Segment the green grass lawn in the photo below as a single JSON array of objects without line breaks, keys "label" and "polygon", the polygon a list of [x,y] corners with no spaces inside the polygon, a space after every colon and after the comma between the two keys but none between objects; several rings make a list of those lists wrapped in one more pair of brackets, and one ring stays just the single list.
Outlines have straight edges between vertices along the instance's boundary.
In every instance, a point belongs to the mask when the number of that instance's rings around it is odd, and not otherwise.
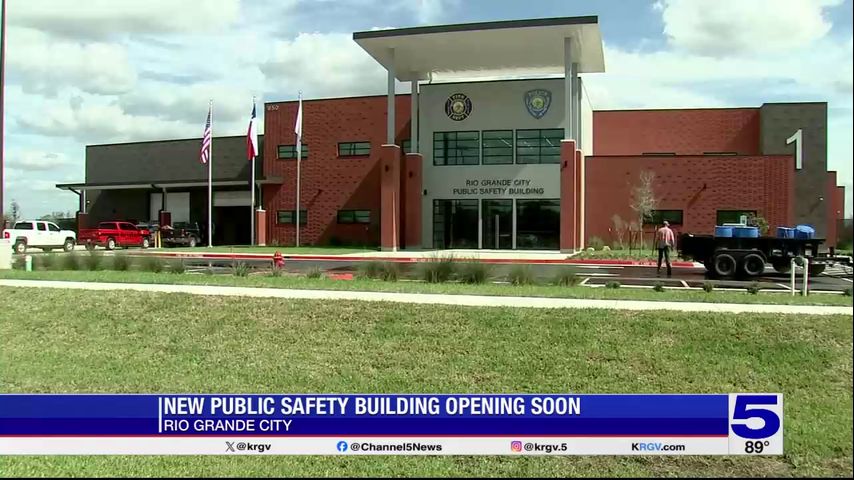
[{"label": "green grass lawn", "polygon": [[650,289],[621,288],[617,289],[595,288],[583,286],[570,287],[550,285],[533,285],[440,283],[434,284],[410,281],[392,282],[366,279],[338,280],[290,275],[272,277],[267,274],[254,274],[247,277],[238,277],[233,275],[177,274],[134,271],[121,272],[113,271],[40,271],[27,272],[15,270],[0,271],[0,278],[15,279],[135,283],[211,285],[278,288],[369,291],[444,294],[450,295],[459,294],[537,297],[695,302],[852,306],[852,297],[835,294],[814,294],[806,297],[794,296],[784,293],[771,293],[763,292],[755,295],[742,291],[720,291],[706,292],[699,290],[667,290],[658,293]]},{"label": "green grass lawn", "polygon": [[174,252],[215,253],[248,253],[271,254],[279,250],[283,255],[298,254],[335,255],[353,253],[374,252],[379,250],[375,248],[334,247],[318,246],[297,247],[273,246],[216,246],[209,248],[200,246],[195,248],[184,247],[168,248],[163,248],[156,251]]},{"label": "green grass lawn", "polygon": [[0,287],[0,392],[38,392],[365,393],[566,392],[593,393],[681,393],[782,392],[785,396],[785,455],[773,457],[360,457],[151,457],[45,456],[0,458],[1,476],[632,476],[852,476],[852,324],[850,316],[805,317],[799,316],[452,307],[402,304],[391,308],[381,303],[205,297],[175,294],[46,290]]}]

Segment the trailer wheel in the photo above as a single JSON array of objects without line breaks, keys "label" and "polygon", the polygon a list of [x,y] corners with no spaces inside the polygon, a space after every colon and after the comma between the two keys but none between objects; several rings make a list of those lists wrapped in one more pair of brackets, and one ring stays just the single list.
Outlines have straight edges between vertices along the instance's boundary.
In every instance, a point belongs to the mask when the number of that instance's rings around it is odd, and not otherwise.
[{"label": "trailer wheel", "polygon": [[823,264],[810,264],[809,267],[809,274],[810,276],[814,276],[822,274],[825,270],[827,265]]},{"label": "trailer wheel", "polygon": [[736,272],[737,264],[733,256],[725,253],[720,253],[715,256],[713,260],[713,269],[715,274],[722,277],[732,276]]},{"label": "trailer wheel", "polygon": [[772,263],[773,268],[779,273],[786,274],[790,273],[791,269],[791,263],[788,261],[776,261]]},{"label": "trailer wheel", "polygon": [[759,276],[764,273],[765,265],[765,261],[759,254],[752,253],[745,256],[741,261],[742,271],[749,276]]}]

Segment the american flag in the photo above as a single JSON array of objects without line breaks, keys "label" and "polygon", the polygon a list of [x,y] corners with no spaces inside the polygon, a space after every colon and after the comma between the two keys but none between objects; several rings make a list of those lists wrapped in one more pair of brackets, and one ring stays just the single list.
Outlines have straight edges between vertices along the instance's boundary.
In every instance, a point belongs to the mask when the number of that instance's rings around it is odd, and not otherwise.
[{"label": "american flag", "polygon": [[211,124],[212,112],[212,106],[213,105],[209,106],[209,111],[207,117],[201,145],[200,160],[201,164],[206,164],[210,159],[211,152],[212,134]]}]

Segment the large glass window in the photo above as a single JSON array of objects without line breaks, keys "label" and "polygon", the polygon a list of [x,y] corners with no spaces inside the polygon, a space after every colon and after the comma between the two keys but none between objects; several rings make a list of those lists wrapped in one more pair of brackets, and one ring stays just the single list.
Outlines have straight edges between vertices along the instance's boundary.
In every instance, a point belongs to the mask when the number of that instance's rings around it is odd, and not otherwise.
[{"label": "large glass window", "polygon": [[342,224],[370,224],[371,210],[339,210],[337,214],[337,223]]},{"label": "large glass window", "polygon": [[564,129],[539,129],[535,130],[516,130],[516,164],[556,164],[560,163],[560,148],[564,133]]},{"label": "large glass window", "polygon": [[650,216],[644,219],[644,225],[661,225],[664,221],[668,221],[672,225],[683,225],[683,210],[653,210]]},{"label": "large glass window", "polygon": [[723,225],[726,223],[741,223],[742,216],[749,218],[756,215],[756,210],[717,210],[716,219],[716,225]]},{"label": "large glass window", "polygon": [[346,142],[338,144],[338,156],[365,156],[370,155],[371,146],[369,142]]},{"label": "large glass window", "polygon": [[478,248],[478,200],[433,200],[433,236],[434,248],[440,249],[455,248]]},{"label": "large glass window", "polygon": [[482,247],[485,249],[512,249],[512,221],[513,199],[482,199]]},{"label": "large glass window", "polygon": [[[296,145],[278,145],[278,159],[296,159]],[[301,155],[301,159],[307,159],[308,155],[308,145],[302,143],[300,155]]]},{"label": "large glass window", "polygon": [[[277,224],[295,224],[295,210],[277,210]],[[307,210],[300,210],[299,215],[299,221],[300,225],[307,225]]]},{"label": "large glass window", "polygon": [[516,249],[559,249],[560,225],[560,199],[549,199],[547,200],[516,200],[517,213],[516,228]]},{"label": "large glass window", "polygon": [[434,165],[478,165],[480,155],[479,132],[475,131],[461,131],[459,132],[434,132],[433,145],[433,161]]},{"label": "large glass window", "polygon": [[491,131],[483,131],[482,144],[483,165],[502,164],[513,164],[513,130],[493,130]]}]

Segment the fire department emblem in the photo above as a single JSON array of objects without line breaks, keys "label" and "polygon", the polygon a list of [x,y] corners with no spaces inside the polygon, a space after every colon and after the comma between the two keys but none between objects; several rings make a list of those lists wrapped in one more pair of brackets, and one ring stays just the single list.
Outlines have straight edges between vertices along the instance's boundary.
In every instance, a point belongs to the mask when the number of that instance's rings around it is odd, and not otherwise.
[{"label": "fire department emblem", "polygon": [[468,117],[472,110],[472,102],[465,94],[459,93],[455,93],[448,98],[445,104],[445,111],[448,117],[455,121],[461,121]]},{"label": "fire department emblem", "polygon": [[544,89],[534,89],[525,93],[524,97],[525,105],[528,111],[534,118],[539,119],[543,117],[547,112],[551,103],[551,92]]}]

